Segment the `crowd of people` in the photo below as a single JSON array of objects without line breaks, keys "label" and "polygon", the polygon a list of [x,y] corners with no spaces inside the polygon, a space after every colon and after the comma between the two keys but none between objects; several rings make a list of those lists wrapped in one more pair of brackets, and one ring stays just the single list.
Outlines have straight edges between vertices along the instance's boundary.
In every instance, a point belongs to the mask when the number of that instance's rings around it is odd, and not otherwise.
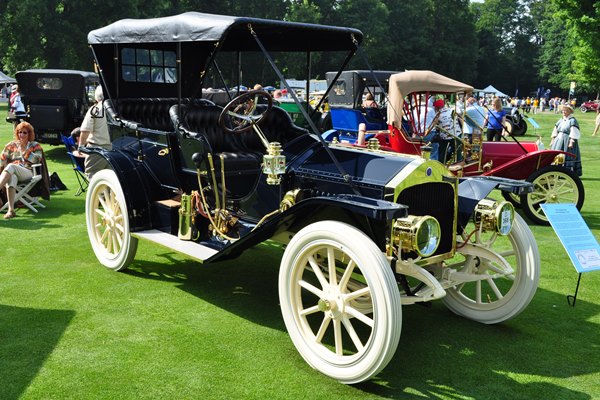
[{"label": "crowd of people", "polygon": [[[502,141],[505,137],[510,135],[507,122],[507,112],[504,107],[508,105],[519,106],[517,102],[505,101],[498,97],[477,99],[470,95],[466,100],[459,97],[454,105],[446,104],[444,99],[431,97],[421,106],[413,104],[412,127],[413,131],[413,137],[419,137],[424,142],[430,143],[431,150],[430,158],[446,163],[455,155],[454,161],[458,161],[462,158],[457,145],[463,139],[472,144],[474,135],[484,137],[488,141]],[[557,107],[563,115],[557,122],[552,133],[550,147],[554,150],[560,150],[575,155],[566,157],[565,165],[578,175],[582,176],[582,168],[580,150],[578,143],[581,135],[578,122],[573,115],[575,109],[571,104],[554,98],[552,112]],[[597,112],[596,123],[592,136],[596,136],[600,129],[600,108]],[[539,102],[530,101],[530,111],[535,107],[539,107]],[[423,107],[428,110],[416,111],[418,107]]]}]

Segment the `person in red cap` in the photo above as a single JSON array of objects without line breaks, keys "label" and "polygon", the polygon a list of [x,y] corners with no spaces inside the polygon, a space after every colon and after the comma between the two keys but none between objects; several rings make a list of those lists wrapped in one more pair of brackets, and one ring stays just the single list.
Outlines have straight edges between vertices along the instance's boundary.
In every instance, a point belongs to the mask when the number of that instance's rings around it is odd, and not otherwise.
[{"label": "person in red cap", "polygon": [[435,135],[431,141],[432,142],[431,149],[432,147],[430,158],[445,163],[449,158],[448,149],[453,139],[452,134],[456,134],[455,127],[451,108],[445,108],[445,101],[442,99],[438,99],[433,102],[434,109],[437,119],[436,127],[434,129]]}]

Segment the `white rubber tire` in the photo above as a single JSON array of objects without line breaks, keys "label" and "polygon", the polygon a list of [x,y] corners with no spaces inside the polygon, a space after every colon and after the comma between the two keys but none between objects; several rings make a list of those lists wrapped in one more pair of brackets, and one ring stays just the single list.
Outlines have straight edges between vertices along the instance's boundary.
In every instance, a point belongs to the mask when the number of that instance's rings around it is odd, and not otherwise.
[{"label": "white rubber tire", "polygon": [[[321,221],[307,226],[298,232],[289,243],[282,258],[279,276],[279,295],[284,322],[294,345],[307,363],[320,372],[343,383],[352,384],[367,380],[376,374],[387,365],[395,353],[400,337],[402,319],[400,293],[391,267],[385,256],[369,237],[351,225],[335,221]],[[328,260],[338,260],[334,264]]]},{"label": "white rubber tire", "polygon": [[[443,299],[448,308],[457,314],[482,323],[491,324],[499,323],[513,318],[525,309],[535,294],[538,285],[540,272],[540,261],[538,248],[534,237],[528,226],[519,214],[515,214],[513,228],[507,237],[499,237],[487,248],[498,257],[508,262],[514,270],[513,280],[503,277],[476,282],[470,282],[446,290],[447,294]],[[463,256],[463,273],[490,274],[494,272],[489,267],[493,264],[492,260],[471,256]],[[498,296],[494,290],[498,291],[502,296]],[[456,253],[461,253],[459,248]]]},{"label": "white rubber tire", "polygon": [[98,172],[91,178],[86,197],[86,219],[88,235],[93,250],[100,263],[110,269],[118,271],[127,267],[134,259],[137,249],[138,239],[131,236],[128,212],[123,191],[114,170],[106,169]]}]

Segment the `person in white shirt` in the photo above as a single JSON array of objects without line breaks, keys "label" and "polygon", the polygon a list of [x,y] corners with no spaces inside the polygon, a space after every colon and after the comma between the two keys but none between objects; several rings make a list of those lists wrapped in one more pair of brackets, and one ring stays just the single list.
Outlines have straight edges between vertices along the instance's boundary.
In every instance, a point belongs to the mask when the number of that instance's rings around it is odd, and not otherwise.
[{"label": "person in white shirt", "polygon": [[[95,96],[96,104],[89,108],[80,127],[81,132],[79,138],[78,143],[80,147],[99,147],[108,150],[112,150],[106,115],[103,104],[104,99],[102,87],[98,86],[95,91]],[[97,154],[91,154],[86,157],[85,164],[85,173],[91,178],[97,171],[110,167],[105,158]]]}]

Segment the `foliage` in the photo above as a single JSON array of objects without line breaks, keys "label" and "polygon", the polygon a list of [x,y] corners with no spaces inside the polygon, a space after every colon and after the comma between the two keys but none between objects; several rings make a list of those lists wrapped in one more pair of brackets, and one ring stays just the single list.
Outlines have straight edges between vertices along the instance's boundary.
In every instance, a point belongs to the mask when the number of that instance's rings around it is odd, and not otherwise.
[{"label": "foliage", "polygon": [[[572,80],[577,82],[578,90],[595,91],[600,88],[600,4],[593,0],[490,0],[472,3],[468,0],[423,0],[416,2],[397,0],[272,0],[265,6],[264,0],[226,0],[215,2],[200,0],[129,0],[125,1],[109,0],[3,0],[0,5],[3,22],[0,26],[0,68],[11,75],[25,68],[62,68],[92,70],[92,58],[86,40],[89,31],[123,18],[145,18],[171,15],[189,11],[277,19],[356,27],[364,32],[363,52],[374,69],[398,70],[413,69],[430,69],[481,88],[491,83],[505,93],[526,96],[539,86],[550,86],[565,92]],[[337,69],[343,59],[343,55],[327,56],[315,55],[311,61],[312,77],[322,78],[327,71]],[[246,84],[274,78],[266,74],[267,66],[261,61],[245,68]],[[292,69],[283,71],[286,76],[303,77],[306,60],[296,60]],[[364,69],[368,66],[360,56],[350,67]]]},{"label": "foliage", "polygon": [[600,85],[600,39],[597,35],[600,30],[600,2],[593,0],[573,1],[575,0],[554,0],[557,11],[552,17],[562,22],[568,31],[571,47],[573,51],[573,60],[570,66],[572,69],[563,69],[562,73],[567,73],[569,80],[575,81],[586,89],[599,90]]}]

